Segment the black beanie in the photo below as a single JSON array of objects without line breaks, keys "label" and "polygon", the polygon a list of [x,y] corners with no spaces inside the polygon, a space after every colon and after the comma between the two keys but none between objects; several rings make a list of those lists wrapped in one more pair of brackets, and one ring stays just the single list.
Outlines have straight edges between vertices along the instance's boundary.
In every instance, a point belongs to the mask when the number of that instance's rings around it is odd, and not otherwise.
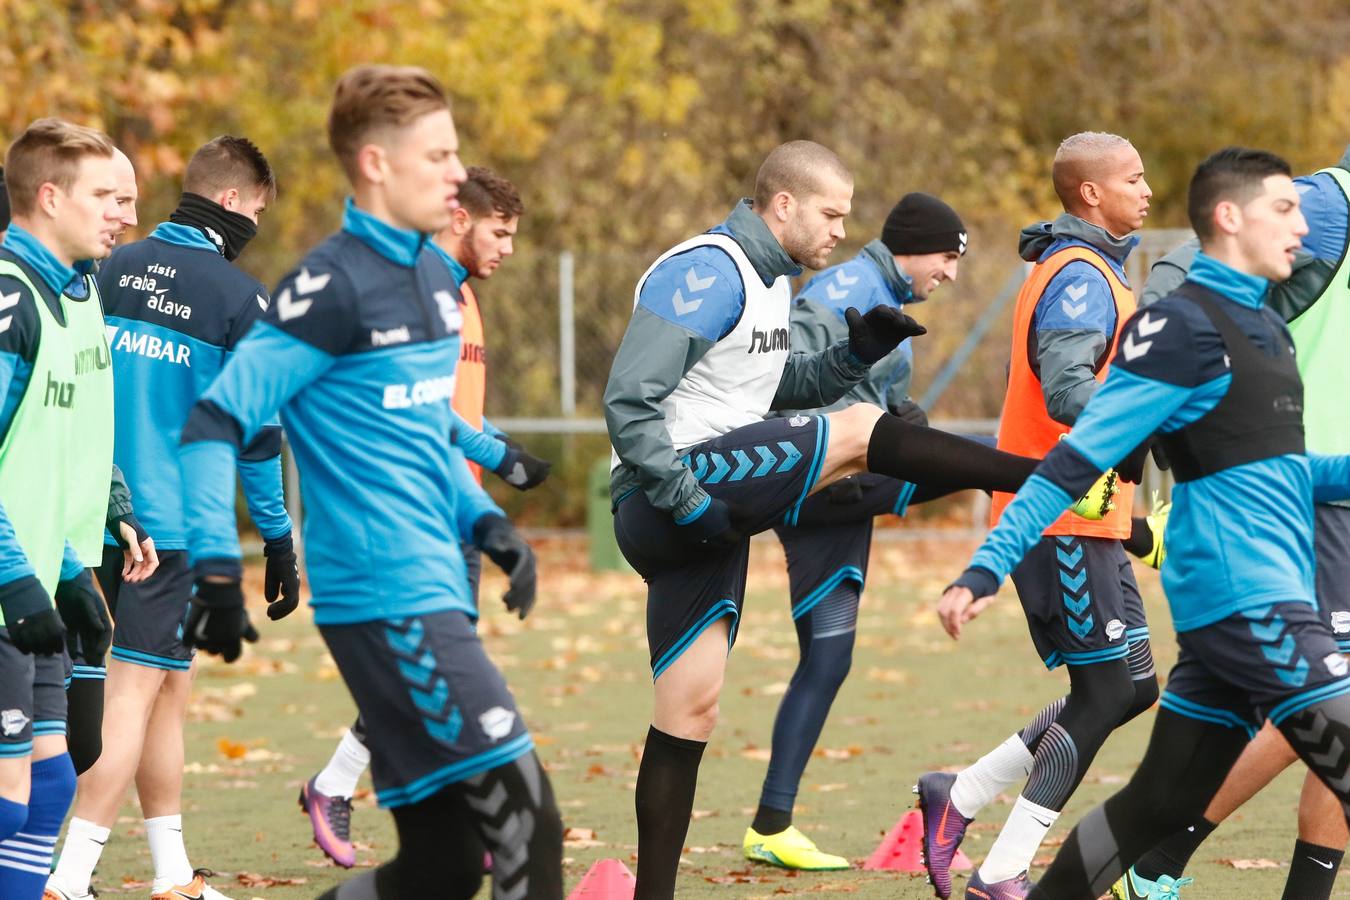
[{"label": "black beanie", "polygon": [[4,231],[8,228],[11,218],[9,199],[7,188],[3,179],[3,167],[0,167],[0,231]]},{"label": "black beanie", "polygon": [[912,192],[904,196],[890,212],[882,229],[881,240],[894,255],[914,255],[953,251],[964,254],[967,246],[967,231],[959,216],[947,203],[932,195],[920,192]]}]

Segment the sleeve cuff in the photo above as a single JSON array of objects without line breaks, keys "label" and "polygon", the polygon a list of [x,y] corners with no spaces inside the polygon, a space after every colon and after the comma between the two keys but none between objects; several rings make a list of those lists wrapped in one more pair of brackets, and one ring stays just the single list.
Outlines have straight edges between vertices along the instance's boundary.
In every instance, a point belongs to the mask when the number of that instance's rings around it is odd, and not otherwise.
[{"label": "sleeve cuff", "polygon": [[993,572],[980,566],[973,566],[968,569],[948,587],[964,587],[970,590],[976,599],[983,597],[994,595],[999,587],[999,580]]}]

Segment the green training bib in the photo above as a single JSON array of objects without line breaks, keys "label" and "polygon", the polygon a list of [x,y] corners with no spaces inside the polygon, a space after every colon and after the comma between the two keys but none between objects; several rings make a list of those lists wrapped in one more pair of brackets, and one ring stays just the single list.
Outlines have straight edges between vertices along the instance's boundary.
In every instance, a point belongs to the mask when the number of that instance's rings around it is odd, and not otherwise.
[{"label": "green training bib", "polygon": [[90,295],[83,302],[62,294],[61,300],[66,319],[66,329],[74,360],[74,439],[68,455],[67,492],[67,538],[86,567],[100,564],[103,547],[113,456],[114,415],[113,373],[106,327],[100,297],[93,277],[86,277]]},{"label": "green training bib", "polygon": [[[1307,451],[1333,455],[1350,453],[1350,418],[1345,414],[1344,400],[1350,381],[1350,354],[1346,348],[1350,333],[1350,254],[1344,252],[1336,270],[1315,303],[1288,324],[1297,348],[1298,367],[1304,383],[1304,423]],[[1333,166],[1317,174],[1331,174],[1350,204],[1350,172]]]},{"label": "green training bib", "polygon": [[[0,274],[11,276],[25,284],[36,309],[41,331],[30,379],[0,448],[0,500],[17,536],[18,542],[43,586],[51,594],[58,581],[67,532],[67,482],[73,440],[78,437],[73,426],[76,403],[75,360],[67,330],[56,320],[40,292],[19,266],[9,261],[0,261]],[[0,328],[9,324],[0,318]]]}]

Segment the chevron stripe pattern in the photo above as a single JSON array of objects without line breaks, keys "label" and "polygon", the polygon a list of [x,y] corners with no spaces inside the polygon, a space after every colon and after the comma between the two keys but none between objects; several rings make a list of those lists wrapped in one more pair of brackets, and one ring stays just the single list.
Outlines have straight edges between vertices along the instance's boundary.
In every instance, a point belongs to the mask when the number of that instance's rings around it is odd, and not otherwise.
[{"label": "chevron stripe pattern", "polygon": [[1275,606],[1265,606],[1246,611],[1242,614],[1247,619],[1250,632],[1260,645],[1262,655],[1273,667],[1276,675],[1283,683],[1292,687],[1302,687],[1308,680],[1310,665],[1306,657],[1299,653],[1294,635],[1288,632],[1285,620],[1275,610]]},{"label": "chevron stripe pattern", "polygon": [[802,453],[789,441],[780,441],[773,444],[755,445],[747,449],[734,449],[730,451],[693,453],[682,456],[681,461],[691,469],[696,479],[705,484],[734,483],[748,478],[755,479],[771,474],[781,474],[791,471],[802,458]]},{"label": "chevron stripe pattern", "polygon": [[[478,829],[492,855],[492,900],[522,900],[529,896],[529,879],[531,844],[536,828],[535,810],[539,809],[543,798],[543,774],[534,753],[529,753],[501,768],[516,771],[504,773],[499,769],[493,769],[475,776],[461,783],[466,802],[478,818]],[[523,796],[513,797],[504,780],[507,774],[519,776],[523,781],[528,800]]]},{"label": "chevron stripe pattern", "polygon": [[[1286,720],[1281,727],[1281,731],[1311,768],[1336,792],[1344,807],[1350,805],[1350,723],[1331,720],[1318,705],[1299,712]],[[1348,705],[1341,701],[1338,708],[1345,711]]]},{"label": "chevron stripe pattern", "polygon": [[1085,548],[1080,539],[1073,536],[1055,536],[1055,552],[1057,572],[1061,588],[1061,597],[1066,613],[1065,621],[1070,631],[1080,639],[1086,639],[1091,633],[1095,624],[1094,618],[1090,612],[1091,598],[1089,587]]},{"label": "chevron stripe pattern", "polygon": [[399,671],[406,684],[410,696],[428,733],[437,740],[448,745],[455,745],[463,726],[463,716],[459,707],[450,693],[450,687],[445,677],[437,672],[433,654],[425,645],[424,626],[418,617],[387,621],[385,628],[386,643],[395,655]]}]

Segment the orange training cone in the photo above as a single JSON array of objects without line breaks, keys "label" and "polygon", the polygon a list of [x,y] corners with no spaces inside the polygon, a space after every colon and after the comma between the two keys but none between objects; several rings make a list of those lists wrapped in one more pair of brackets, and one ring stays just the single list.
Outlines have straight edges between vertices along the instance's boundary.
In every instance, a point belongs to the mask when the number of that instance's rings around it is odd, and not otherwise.
[{"label": "orange training cone", "polygon": [[[890,830],[862,867],[866,870],[888,870],[922,874],[926,871],[922,861],[924,819],[920,810],[914,809],[904,814],[894,827]],[[952,871],[970,871],[974,865],[965,854],[958,850],[951,866]]]},{"label": "orange training cone", "polygon": [[615,858],[607,858],[596,861],[579,884],[568,897],[568,900],[633,900],[636,878],[623,862]]}]

